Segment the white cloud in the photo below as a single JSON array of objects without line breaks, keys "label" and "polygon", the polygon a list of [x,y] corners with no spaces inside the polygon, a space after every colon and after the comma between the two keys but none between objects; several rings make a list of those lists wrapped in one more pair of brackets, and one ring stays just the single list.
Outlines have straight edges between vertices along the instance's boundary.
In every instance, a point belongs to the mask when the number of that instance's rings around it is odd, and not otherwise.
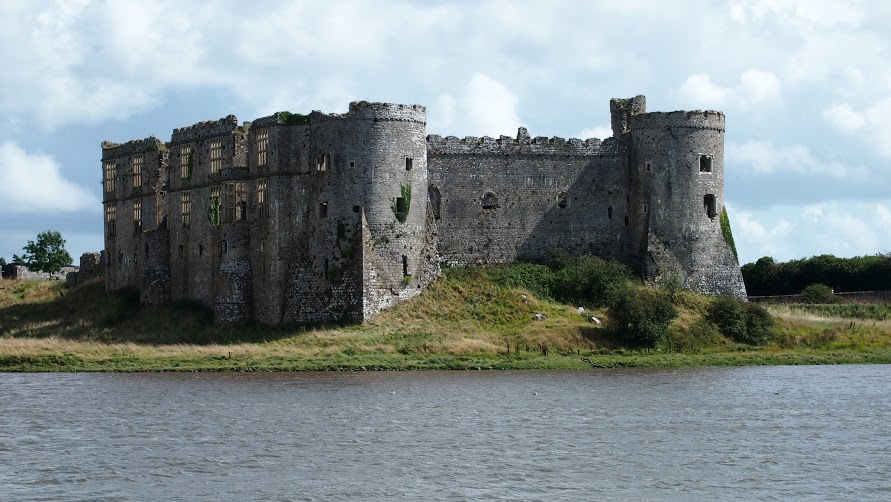
[{"label": "white cloud", "polygon": [[574,136],[581,139],[587,139],[591,138],[604,139],[611,137],[613,133],[611,126],[598,125],[591,128],[584,129]]},{"label": "white cloud", "polygon": [[[523,125],[517,110],[518,97],[498,81],[482,73],[476,73],[471,78],[461,95],[457,97],[449,94],[440,95],[428,111],[428,131],[435,133],[454,134],[465,134],[481,136],[515,135],[518,127]],[[460,124],[456,119],[460,119]]]},{"label": "white cloud", "polygon": [[0,144],[0,176],[6,188],[4,192],[4,211],[10,213],[37,213],[70,212],[82,210],[99,210],[99,202],[86,188],[62,177],[59,166],[53,158],[45,155],[28,153],[14,143],[8,141]]},{"label": "white cloud", "polygon": [[844,257],[875,254],[891,250],[891,205],[890,201],[870,202],[847,202],[830,201],[822,203],[799,206],[784,206],[763,210],[728,210],[731,220],[735,239],[740,255],[740,264],[752,262],[763,256],[770,256],[783,261],[823,254],[831,254]]},{"label": "white cloud", "polygon": [[885,157],[891,157],[891,109],[891,98],[886,98],[859,109],[855,108],[847,103],[842,103],[831,106],[823,110],[822,115],[824,119],[841,132],[850,135],[856,135],[872,147],[876,152]]},{"label": "white cloud", "polygon": [[677,90],[679,97],[692,108],[703,108],[714,109],[732,106],[743,108],[749,108],[755,105],[779,100],[781,95],[781,85],[777,76],[772,72],[750,69],[740,75],[738,84],[734,87],[723,87],[713,82],[710,75],[705,73],[691,75]]},{"label": "white cloud", "polygon": [[820,160],[812,154],[809,148],[799,144],[776,146],[770,141],[749,141],[741,144],[730,142],[726,148],[726,158],[729,163],[746,165],[750,167],[752,171],[758,174],[771,174],[781,171],[787,171],[805,174],[812,174],[842,179],[846,181],[856,181],[865,179],[868,174],[867,168],[859,166],[852,166],[844,163]]}]

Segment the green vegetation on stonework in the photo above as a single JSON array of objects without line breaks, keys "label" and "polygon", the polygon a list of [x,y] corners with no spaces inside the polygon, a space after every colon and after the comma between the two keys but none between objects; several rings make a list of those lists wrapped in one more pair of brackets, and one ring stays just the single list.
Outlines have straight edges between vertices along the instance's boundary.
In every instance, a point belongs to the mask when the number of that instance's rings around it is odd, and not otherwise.
[{"label": "green vegetation on stonework", "polygon": [[208,209],[208,217],[209,221],[212,226],[216,227],[220,226],[221,222],[221,197],[211,197],[210,202]]},{"label": "green vegetation on stonework", "polygon": [[[101,279],[69,290],[60,282],[28,281],[0,281],[0,371],[232,371],[490,369],[664,367],[782,364],[891,363],[891,321],[854,319],[855,311],[801,314],[787,306],[769,306],[772,339],[760,346],[738,343],[708,318],[717,300],[686,291],[669,292],[646,287],[632,278],[610,281],[604,307],[590,299],[583,313],[576,303],[561,303],[533,292],[546,289],[555,296],[567,293],[554,286],[554,277],[575,260],[597,268],[591,258],[556,259],[550,266],[527,264],[482,268],[448,269],[421,294],[386,311],[360,326],[216,326],[210,309],[195,303],[183,302],[154,307],[142,307],[134,291],[105,292]],[[512,285],[524,280],[530,287]]]},{"label": "green vegetation on stonework", "polygon": [[277,120],[279,123],[287,125],[301,125],[309,123],[309,116],[290,112],[288,111],[281,111],[276,114]]},{"label": "green vegetation on stonework", "polygon": [[736,258],[738,262],[738,256],[737,251],[732,233],[731,228],[727,211],[725,206],[722,210],[720,217],[720,223],[723,236],[725,243],[729,245],[731,248],[735,258]]},{"label": "green vegetation on stonework", "polygon": [[391,204],[391,208],[395,216],[400,223],[405,223],[410,210],[411,198],[411,184],[402,185],[400,186],[402,203],[398,203],[395,199]]}]

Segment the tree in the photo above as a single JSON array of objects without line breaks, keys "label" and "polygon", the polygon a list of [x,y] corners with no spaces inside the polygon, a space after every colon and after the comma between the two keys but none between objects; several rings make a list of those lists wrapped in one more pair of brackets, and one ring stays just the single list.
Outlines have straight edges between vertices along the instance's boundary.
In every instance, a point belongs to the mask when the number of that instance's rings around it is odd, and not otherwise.
[{"label": "tree", "polygon": [[678,315],[677,311],[666,295],[647,289],[635,290],[626,285],[610,288],[608,303],[609,310],[608,325],[614,333],[627,338],[633,342],[646,347],[653,347],[664,337],[670,324]]},{"label": "tree", "polygon": [[836,299],[832,289],[828,286],[819,283],[815,283],[804,288],[801,292],[801,297],[802,303],[813,304],[828,304],[835,303]]},{"label": "tree", "polygon": [[0,257],[0,267],[4,267],[8,264],[7,263],[5,259],[6,258]]},{"label": "tree", "polygon": [[63,267],[71,264],[72,258],[65,249],[65,241],[59,231],[47,231],[38,234],[36,242],[29,240],[27,245],[23,248],[25,252],[22,257],[25,264],[29,270],[50,273],[55,273],[60,271]]}]

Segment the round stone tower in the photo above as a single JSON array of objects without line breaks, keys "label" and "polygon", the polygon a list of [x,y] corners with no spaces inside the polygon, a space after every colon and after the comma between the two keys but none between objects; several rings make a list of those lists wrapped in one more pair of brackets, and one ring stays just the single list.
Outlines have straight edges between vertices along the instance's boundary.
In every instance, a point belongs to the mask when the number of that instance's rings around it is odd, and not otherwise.
[{"label": "round stone tower", "polygon": [[[423,106],[382,103],[354,102],[343,115],[313,115],[311,137],[315,168],[328,174],[316,178],[329,180],[317,185],[316,196],[329,200],[325,210],[328,220],[347,222],[343,227],[349,240],[354,228],[361,232],[357,241],[357,256],[361,261],[361,313],[358,320],[364,320],[383,309],[420,292],[438,271],[430,257],[432,245],[428,235],[427,214],[426,110]],[[327,250],[336,248],[337,235],[321,236],[317,232],[315,244],[318,250],[318,262],[332,254]]]},{"label": "round stone tower", "polygon": [[725,236],[725,231],[729,234],[729,225],[722,230],[722,213],[724,209],[724,142],[725,120],[723,113],[711,111],[680,112],[631,114],[630,119],[633,176],[639,179],[647,206],[647,235],[641,249],[645,272],[648,278],[659,282],[671,275],[678,275],[688,289],[711,295],[729,295],[745,299],[745,289],[737,259]]}]

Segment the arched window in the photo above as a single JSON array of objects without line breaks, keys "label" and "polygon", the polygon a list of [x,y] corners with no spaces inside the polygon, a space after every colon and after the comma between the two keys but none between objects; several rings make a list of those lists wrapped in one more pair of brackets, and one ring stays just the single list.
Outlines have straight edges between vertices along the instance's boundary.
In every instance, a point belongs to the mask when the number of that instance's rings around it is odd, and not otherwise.
[{"label": "arched window", "polygon": [[483,209],[492,209],[497,208],[498,203],[496,194],[492,192],[486,192],[482,199],[482,205]]},{"label": "arched window", "polygon": [[559,208],[564,209],[568,206],[568,194],[565,192],[561,192],[560,194],[559,192],[557,199]]},{"label": "arched window", "polygon": [[440,190],[436,187],[431,184],[428,188],[428,199],[431,205],[434,217],[438,221],[441,217],[441,195]]}]

